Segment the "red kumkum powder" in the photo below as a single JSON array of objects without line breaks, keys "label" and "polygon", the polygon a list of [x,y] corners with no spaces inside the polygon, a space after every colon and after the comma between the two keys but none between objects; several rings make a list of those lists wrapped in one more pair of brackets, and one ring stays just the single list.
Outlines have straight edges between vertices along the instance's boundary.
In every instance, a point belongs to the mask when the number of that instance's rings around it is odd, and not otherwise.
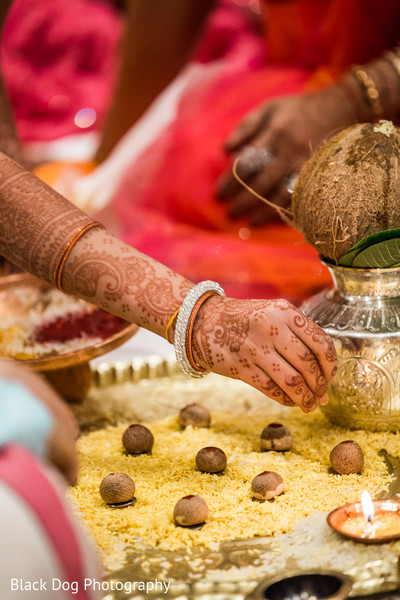
[{"label": "red kumkum powder", "polygon": [[82,337],[92,337],[105,339],[119,332],[127,323],[124,319],[109,313],[101,309],[97,309],[92,312],[80,314],[68,314],[36,328],[34,335],[34,340],[39,343],[54,342],[62,342]]}]

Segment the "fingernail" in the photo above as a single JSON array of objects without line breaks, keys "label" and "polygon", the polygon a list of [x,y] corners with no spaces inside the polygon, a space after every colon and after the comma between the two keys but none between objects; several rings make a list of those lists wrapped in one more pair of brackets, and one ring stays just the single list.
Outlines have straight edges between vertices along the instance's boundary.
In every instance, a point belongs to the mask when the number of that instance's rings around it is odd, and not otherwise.
[{"label": "fingernail", "polygon": [[322,405],[326,405],[329,401],[328,395],[326,393],[319,401],[320,404]]}]

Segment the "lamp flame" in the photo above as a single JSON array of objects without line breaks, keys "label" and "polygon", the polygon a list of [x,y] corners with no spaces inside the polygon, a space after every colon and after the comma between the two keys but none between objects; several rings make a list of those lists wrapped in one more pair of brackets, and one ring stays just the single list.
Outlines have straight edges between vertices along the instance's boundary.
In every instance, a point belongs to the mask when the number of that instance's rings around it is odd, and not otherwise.
[{"label": "lamp flame", "polygon": [[363,490],[362,495],[361,501],[363,513],[366,520],[367,521],[371,523],[373,521],[375,510],[374,512],[374,507],[373,502],[370,495],[367,491]]}]

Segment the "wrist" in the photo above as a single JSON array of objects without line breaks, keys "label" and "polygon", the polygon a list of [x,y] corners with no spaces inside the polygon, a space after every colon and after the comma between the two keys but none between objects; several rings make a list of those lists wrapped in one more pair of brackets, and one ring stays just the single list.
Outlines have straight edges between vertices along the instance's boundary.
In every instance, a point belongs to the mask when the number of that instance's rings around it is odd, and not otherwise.
[{"label": "wrist", "polygon": [[359,122],[376,121],[383,118],[392,119],[396,117],[400,110],[400,57],[394,52],[387,52],[384,56],[365,65],[355,65],[345,73],[337,84],[346,95],[353,108],[355,120]]},{"label": "wrist", "polygon": [[390,58],[391,54],[395,55],[391,53],[378,60],[374,61],[369,65],[369,69],[371,76],[376,82],[377,88],[379,89],[381,102],[383,110],[383,116],[387,119],[394,119],[398,115],[400,107],[400,71],[397,71],[396,64],[398,68],[400,64],[392,62]]},{"label": "wrist", "polygon": [[365,104],[360,86],[355,77],[352,71],[347,71],[342,77],[336,85],[342,96],[348,108],[352,115],[353,123],[358,122],[368,122],[371,116],[369,107]]},{"label": "wrist", "polygon": [[197,313],[193,329],[191,342],[192,346],[193,357],[195,361],[200,367],[212,370],[215,361],[212,350],[212,343],[215,336],[215,331],[216,325],[220,319],[220,315],[224,312],[226,298],[217,295],[213,295],[204,302]]},{"label": "wrist", "polygon": [[[192,343],[198,341],[194,334],[195,322],[200,323],[202,320],[199,315],[204,303],[208,301],[213,295],[225,296],[223,289],[215,282],[207,280],[199,283],[191,289],[185,298],[179,311],[176,321],[175,337],[174,341],[175,353],[178,364],[184,373],[192,377],[197,378],[201,377],[207,374],[207,368],[201,364],[196,362],[196,357],[201,360],[202,356],[202,346],[205,340],[198,340],[201,344],[195,350]],[[203,358],[203,363],[208,364],[207,357]],[[208,328],[207,319],[204,325]]]}]

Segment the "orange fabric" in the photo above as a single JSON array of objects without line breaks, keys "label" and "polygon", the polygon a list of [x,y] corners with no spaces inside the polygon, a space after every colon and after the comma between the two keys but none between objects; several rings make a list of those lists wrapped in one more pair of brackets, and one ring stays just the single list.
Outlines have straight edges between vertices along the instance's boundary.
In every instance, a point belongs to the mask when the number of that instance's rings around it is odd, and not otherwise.
[{"label": "orange fabric", "polygon": [[378,56],[387,48],[395,46],[399,42],[400,20],[400,3],[395,0],[264,0],[263,5],[265,21],[265,29],[268,42],[268,60],[275,63],[302,65],[313,72],[321,68],[330,71],[338,76],[345,68],[354,63],[364,63]]},{"label": "orange fabric", "polygon": [[95,162],[74,162],[72,163],[60,161],[55,161],[53,162],[43,163],[35,168],[34,172],[36,176],[49,186],[57,188],[57,182],[61,179],[65,179],[69,174],[73,177],[83,176],[92,172],[97,166]]}]

